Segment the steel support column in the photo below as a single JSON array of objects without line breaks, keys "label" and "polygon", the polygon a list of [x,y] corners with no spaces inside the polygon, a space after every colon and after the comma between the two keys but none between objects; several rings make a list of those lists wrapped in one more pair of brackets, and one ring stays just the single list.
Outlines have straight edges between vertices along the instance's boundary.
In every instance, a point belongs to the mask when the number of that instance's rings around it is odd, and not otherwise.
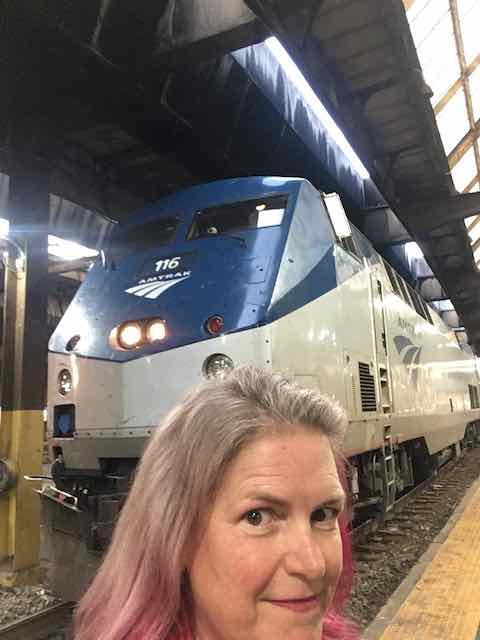
[{"label": "steel support column", "polygon": [[3,491],[0,471],[0,585],[11,585],[34,579],[39,560],[40,534],[40,505],[31,483],[24,480],[24,476],[40,474],[43,448],[43,414],[46,378],[47,336],[47,289],[48,267],[47,242],[49,207],[48,183],[44,175],[36,169],[22,170],[10,177],[8,213],[10,220],[10,235],[19,246],[20,251],[10,242],[4,242],[5,286],[2,369],[1,376],[0,460],[3,459]]}]

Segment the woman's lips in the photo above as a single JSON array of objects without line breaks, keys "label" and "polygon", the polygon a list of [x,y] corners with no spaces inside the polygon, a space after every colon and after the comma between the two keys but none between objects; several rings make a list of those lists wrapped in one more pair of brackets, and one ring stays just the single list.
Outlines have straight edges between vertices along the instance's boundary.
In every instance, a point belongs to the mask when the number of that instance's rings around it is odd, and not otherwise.
[{"label": "woman's lips", "polygon": [[285,600],[268,600],[271,604],[282,607],[290,609],[294,611],[302,612],[310,611],[319,607],[319,599],[316,595],[308,598]]}]

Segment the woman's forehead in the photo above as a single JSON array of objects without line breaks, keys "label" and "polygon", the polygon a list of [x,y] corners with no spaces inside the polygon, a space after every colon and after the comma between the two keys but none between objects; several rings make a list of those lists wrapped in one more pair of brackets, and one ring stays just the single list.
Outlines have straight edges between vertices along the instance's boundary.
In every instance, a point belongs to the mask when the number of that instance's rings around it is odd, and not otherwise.
[{"label": "woman's forehead", "polygon": [[329,440],[324,434],[300,427],[281,434],[271,430],[247,444],[229,465],[219,491],[233,492],[239,495],[262,489],[288,490],[290,484],[301,488],[305,483],[318,489],[319,484],[333,491],[341,490],[335,459]]}]

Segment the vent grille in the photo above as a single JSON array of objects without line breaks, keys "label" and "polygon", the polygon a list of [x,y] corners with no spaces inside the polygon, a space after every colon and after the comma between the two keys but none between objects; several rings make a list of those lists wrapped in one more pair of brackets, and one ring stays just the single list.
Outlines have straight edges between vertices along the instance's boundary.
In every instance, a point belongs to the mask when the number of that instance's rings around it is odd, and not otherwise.
[{"label": "vent grille", "polygon": [[360,388],[362,411],[366,412],[375,411],[377,410],[377,403],[374,377],[370,372],[370,366],[366,363],[359,362],[359,372]]}]

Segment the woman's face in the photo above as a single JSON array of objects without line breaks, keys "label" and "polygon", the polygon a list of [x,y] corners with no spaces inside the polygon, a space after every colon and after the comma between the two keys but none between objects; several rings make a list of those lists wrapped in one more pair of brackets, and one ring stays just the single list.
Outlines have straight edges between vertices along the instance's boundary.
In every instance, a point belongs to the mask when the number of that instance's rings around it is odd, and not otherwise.
[{"label": "woman's face", "polygon": [[231,464],[205,522],[205,528],[188,567],[195,608],[196,633],[198,640],[320,640],[322,633],[322,619],[331,602],[342,567],[342,547],[337,517],[344,507],[344,494],[337,472],[333,454],[327,437],[298,426],[288,435],[268,434],[246,445]]}]

